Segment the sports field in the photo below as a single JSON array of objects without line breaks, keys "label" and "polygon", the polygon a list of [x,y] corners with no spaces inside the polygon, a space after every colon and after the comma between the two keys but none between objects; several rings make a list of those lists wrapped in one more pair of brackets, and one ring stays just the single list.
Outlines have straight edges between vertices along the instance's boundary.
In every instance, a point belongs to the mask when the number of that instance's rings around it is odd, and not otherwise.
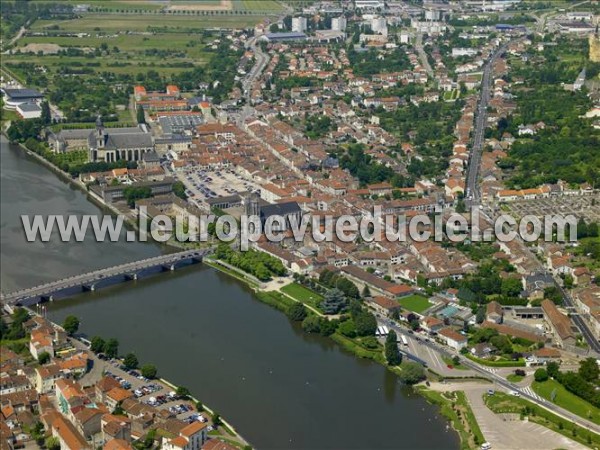
[{"label": "sports field", "polygon": [[418,295],[409,295],[411,296],[404,297],[398,300],[398,302],[403,308],[416,313],[421,313],[427,309],[431,306],[431,304],[428,299],[422,296]]}]

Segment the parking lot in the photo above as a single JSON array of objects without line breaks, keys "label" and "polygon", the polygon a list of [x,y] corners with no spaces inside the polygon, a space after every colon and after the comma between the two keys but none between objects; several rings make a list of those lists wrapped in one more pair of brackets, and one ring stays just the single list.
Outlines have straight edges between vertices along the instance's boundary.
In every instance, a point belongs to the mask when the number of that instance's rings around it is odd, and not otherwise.
[{"label": "parking lot", "polygon": [[[198,413],[192,402],[178,398],[175,392],[170,388],[157,380],[150,380],[143,377],[137,370],[126,370],[120,361],[116,360],[104,361],[106,365],[105,374],[114,378],[119,382],[124,389],[131,390],[137,400],[151,406],[169,410],[178,419],[188,423],[196,421],[205,422],[209,422],[209,416],[205,413]],[[208,431],[212,431],[212,426],[209,425]]]},{"label": "parking lot", "polygon": [[566,196],[561,196],[538,199],[526,200],[506,203],[504,206],[509,212],[519,219],[526,215],[533,215],[541,218],[547,215],[573,215],[579,219],[583,217],[587,222],[600,222],[600,193],[595,193],[590,195]]},{"label": "parking lot", "polygon": [[215,171],[191,168],[183,172],[181,172],[176,176],[185,184],[187,196],[197,203],[204,203],[207,199],[232,195],[242,192],[255,191],[259,191],[259,186],[255,183],[244,178],[232,170],[219,170]]}]

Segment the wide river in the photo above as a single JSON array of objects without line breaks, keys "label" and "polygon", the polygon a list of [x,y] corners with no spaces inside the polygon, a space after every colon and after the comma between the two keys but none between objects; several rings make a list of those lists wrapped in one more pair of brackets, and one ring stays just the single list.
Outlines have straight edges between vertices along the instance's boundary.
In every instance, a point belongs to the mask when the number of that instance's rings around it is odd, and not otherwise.
[{"label": "wide river", "polygon": [[[397,378],[380,365],[359,359],[345,352],[330,340],[306,334],[281,313],[259,302],[243,284],[209,268],[198,266],[48,304],[48,317],[60,323],[66,315],[73,314],[81,318],[81,330],[91,336],[117,337],[121,352],[134,351],[141,362],[156,363],[161,375],[176,384],[186,386],[202,401],[228,419],[246,439],[259,449],[458,449],[458,438],[435,409],[398,382]],[[0,233],[1,249],[1,289],[8,291],[115,264],[158,254],[168,250],[153,244],[116,242],[99,243],[90,238],[82,242],[60,243],[56,238],[48,243],[27,243],[21,224],[21,214],[102,214],[101,210],[87,200],[85,194],[71,187],[46,168],[14,146],[9,146],[3,137],[0,149],[1,195]]]}]

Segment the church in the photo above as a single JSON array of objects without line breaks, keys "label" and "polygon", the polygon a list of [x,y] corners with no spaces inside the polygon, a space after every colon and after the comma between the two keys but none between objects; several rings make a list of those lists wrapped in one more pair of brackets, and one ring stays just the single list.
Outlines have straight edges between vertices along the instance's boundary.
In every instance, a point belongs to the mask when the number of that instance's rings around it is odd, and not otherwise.
[{"label": "church", "polygon": [[95,130],[88,135],[89,162],[115,162],[120,160],[133,161],[141,161],[145,153],[154,151],[154,144],[152,136],[146,124],[141,124],[136,127],[114,128],[105,128],[100,118],[98,118]]},{"label": "church", "polygon": [[105,128],[99,116],[93,131],[88,128],[82,129],[64,129],[54,133],[51,129],[46,129],[46,138],[51,149],[57,153],[64,153],[83,150],[88,151],[88,162],[115,162],[119,160],[134,161],[141,161],[144,154],[154,151],[154,142],[147,125],[141,124],[136,127],[112,128]]}]

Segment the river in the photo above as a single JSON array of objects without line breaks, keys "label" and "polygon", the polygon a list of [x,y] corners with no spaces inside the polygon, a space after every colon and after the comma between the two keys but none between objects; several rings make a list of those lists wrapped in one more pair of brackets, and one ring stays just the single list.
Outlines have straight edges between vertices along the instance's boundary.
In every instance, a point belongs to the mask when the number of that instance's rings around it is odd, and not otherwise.
[{"label": "river", "polygon": [[[395,376],[378,364],[358,359],[342,350],[332,340],[306,334],[281,313],[259,302],[245,285],[205,266],[199,265],[130,284],[121,285],[48,304],[48,317],[60,323],[68,313],[81,318],[81,330],[91,336],[117,337],[121,352],[135,351],[140,361],[155,363],[162,377],[189,388],[195,396],[228,419],[249,442],[260,449],[454,449],[459,447],[457,434],[447,429],[445,420],[419,396],[400,384]],[[101,214],[100,209],[88,201],[84,193],[71,187],[36,161],[2,139],[0,158],[1,186],[1,288],[7,291],[105,266],[158,254],[167,250],[154,244],[117,242],[100,244],[89,238],[79,243],[28,243],[22,230],[20,214]]]}]

